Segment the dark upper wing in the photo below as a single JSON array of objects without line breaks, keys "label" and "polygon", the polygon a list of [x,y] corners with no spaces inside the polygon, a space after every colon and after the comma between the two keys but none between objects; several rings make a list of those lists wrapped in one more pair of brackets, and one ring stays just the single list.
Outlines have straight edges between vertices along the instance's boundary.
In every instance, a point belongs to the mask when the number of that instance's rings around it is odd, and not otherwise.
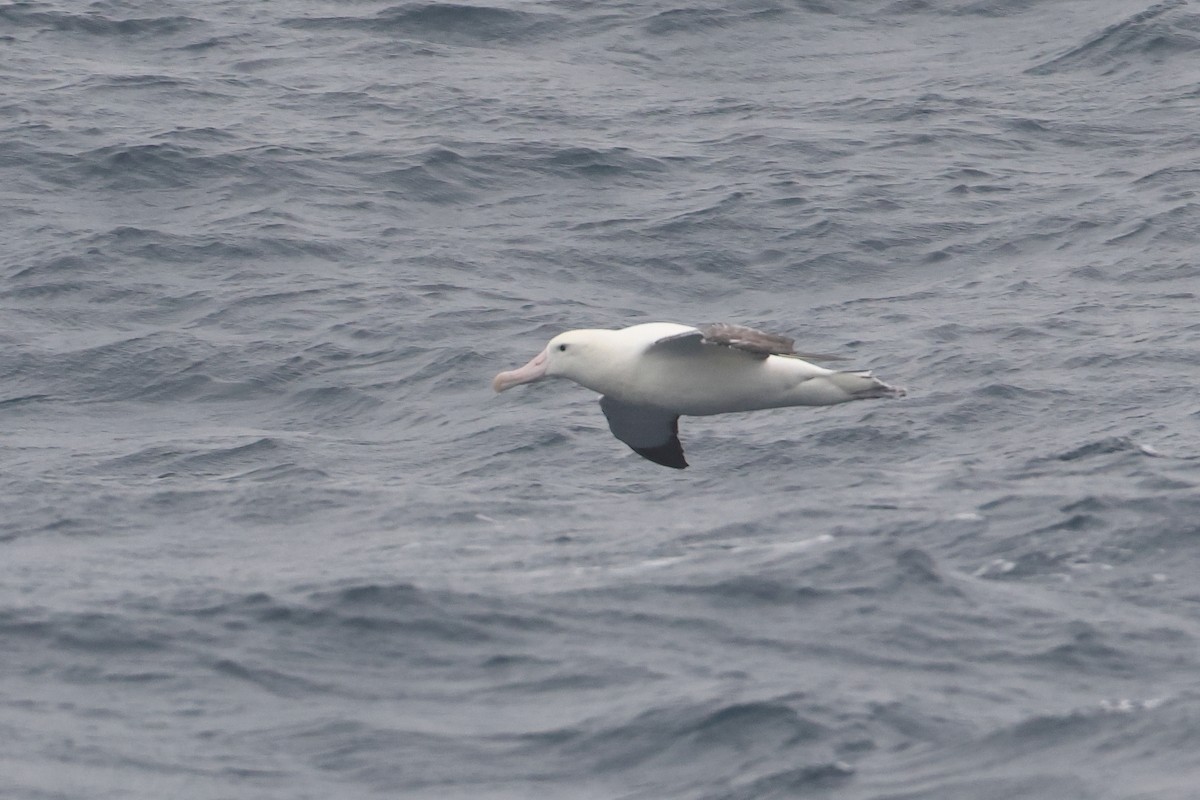
[{"label": "dark upper wing", "polygon": [[792,356],[815,361],[840,361],[844,358],[833,355],[797,352],[794,348],[794,340],[785,336],[765,332],[754,328],[726,323],[716,323],[699,327],[704,343],[722,345],[760,355],[779,355]]},{"label": "dark upper wing", "polygon": [[692,329],[679,334],[675,334],[658,339],[648,347],[646,351],[662,351],[679,353],[686,352],[694,348],[699,348],[705,341],[704,334],[698,329]]},{"label": "dark upper wing", "polygon": [[661,409],[624,403],[604,395],[599,401],[613,435],[641,456],[658,464],[677,469],[688,467],[678,436],[678,415]]},{"label": "dark upper wing", "polygon": [[794,354],[794,340],[788,337],[768,333],[749,327],[725,323],[715,323],[698,328],[707,343],[722,345],[765,355],[783,355]]},{"label": "dark upper wing", "polygon": [[[733,325],[720,324],[701,327],[662,338],[656,341],[648,348],[648,352],[670,353],[679,355],[694,354],[701,349],[722,346],[737,350],[749,358],[754,357],[763,359],[772,354],[790,352],[791,340],[783,337],[777,337],[749,328]],[[777,349],[772,349],[765,343],[768,338],[776,344]],[[787,342],[787,351],[778,349],[778,344]]]},{"label": "dark upper wing", "polygon": [[705,346],[724,346],[763,359],[771,355],[791,356],[812,361],[841,361],[846,359],[835,355],[799,352],[794,349],[794,340],[785,336],[764,332],[754,328],[726,323],[715,323],[656,340],[647,351],[670,352],[680,354]]}]

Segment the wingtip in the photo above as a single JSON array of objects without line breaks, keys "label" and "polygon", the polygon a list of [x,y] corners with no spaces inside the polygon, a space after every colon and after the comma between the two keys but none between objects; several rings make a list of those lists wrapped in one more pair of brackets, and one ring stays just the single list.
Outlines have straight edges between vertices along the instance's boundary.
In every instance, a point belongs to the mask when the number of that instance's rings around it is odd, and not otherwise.
[{"label": "wingtip", "polygon": [[660,446],[647,448],[631,448],[640,456],[660,465],[675,469],[684,469],[689,466],[685,459],[677,439]]}]

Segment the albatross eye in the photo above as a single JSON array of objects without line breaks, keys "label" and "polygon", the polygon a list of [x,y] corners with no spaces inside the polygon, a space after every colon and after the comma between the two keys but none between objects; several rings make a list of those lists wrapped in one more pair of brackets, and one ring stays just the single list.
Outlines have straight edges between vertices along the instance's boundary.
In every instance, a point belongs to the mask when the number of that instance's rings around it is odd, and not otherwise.
[{"label": "albatross eye", "polygon": [[557,348],[560,352],[565,351],[567,350],[568,346],[567,344],[559,344]]}]

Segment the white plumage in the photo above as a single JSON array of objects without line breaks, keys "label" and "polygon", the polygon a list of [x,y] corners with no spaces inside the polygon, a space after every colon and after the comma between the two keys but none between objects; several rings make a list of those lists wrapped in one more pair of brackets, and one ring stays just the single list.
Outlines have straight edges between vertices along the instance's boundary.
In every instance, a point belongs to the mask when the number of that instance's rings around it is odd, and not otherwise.
[{"label": "white plumage", "polygon": [[497,392],[550,377],[566,378],[603,395],[600,403],[614,435],[644,457],[671,468],[687,467],[676,432],[679,415],[704,415],[801,405],[829,405],[860,399],[902,396],[904,391],[885,384],[867,372],[835,371],[814,364],[794,352],[791,339],[740,326],[723,324],[701,327],[662,322],[641,324],[617,330],[591,329],[572,330],[557,336],[524,367],[496,375],[492,385]]}]

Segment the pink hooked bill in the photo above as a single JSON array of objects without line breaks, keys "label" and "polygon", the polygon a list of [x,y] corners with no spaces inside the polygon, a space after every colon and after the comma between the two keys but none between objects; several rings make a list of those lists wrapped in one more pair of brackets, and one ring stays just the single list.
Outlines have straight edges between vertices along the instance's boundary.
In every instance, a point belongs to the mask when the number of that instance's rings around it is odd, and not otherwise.
[{"label": "pink hooked bill", "polygon": [[493,380],[493,389],[497,392],[502,392],[515,386],[536,381],[546,377],[547,364],[549,355],[548,348],[540,353],[524,366],[514,370],[499,373]]}]

